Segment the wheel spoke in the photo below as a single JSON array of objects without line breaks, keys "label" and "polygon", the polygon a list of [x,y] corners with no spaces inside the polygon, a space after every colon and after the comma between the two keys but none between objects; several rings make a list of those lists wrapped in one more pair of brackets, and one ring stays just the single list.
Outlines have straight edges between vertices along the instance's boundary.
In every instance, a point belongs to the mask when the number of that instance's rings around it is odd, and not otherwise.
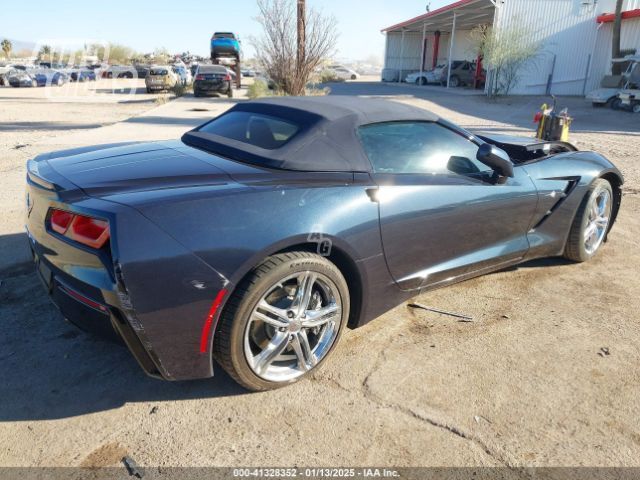
[{"label": "wheel spoke", "polygon": [[300,314],[308,309],[314,285],[318,276],[315,273],[306,271],[297,278],[298,284],[294,300],[292,305],[292,309],[297,310],[298,314]]},{"label": "wheel spoke", "polygon": [[605,228],[608,225],[609,219],[605,217],[599,216],[595,221],[596,225],[601,228]]},{"label": "wheel spoke", "polygon": [[313,368],[317,364],[317,360],[310,346],[306,332],[303,329],[292,337],[292,346],[297,357],[299,366],[302,370],[307,371]]},{"label": "wheel spoke", "polygon": [[267,346],[258,356],[254,357],[254,365],[257,372],[263,374],[266,370],[280,354],[284,351],[288,344],[289,336],[287,333],[277,332]]},{"label": "wheel spoke", "polygon": [[[254,313],[254,317],[277,328],[287,327],[289,323],[286,311],[268,304],[264,299],[258,305]],[[266,313],[272,314],[272,316],[266,315]]]},{"label": "wheel spoke", "polygon": [[313,328],[321,326],[331,321],[336,320],[340,313],[340,308],[336,305],[331,305],[317,310],[310,310],[306,312],[306,319],[302,321],[303,328]]},{"label": "wheel spoke", "polygon": [[589,242],[592,236],[597,232],[597,228],[595,224],[591,222],[585,230],[584,235],[585,242]]},{"label": "wheel spoke", "polygon": [[598,216],[604,216],[608,203],[608,194],[603,194],[600,198],[598,204]]}]

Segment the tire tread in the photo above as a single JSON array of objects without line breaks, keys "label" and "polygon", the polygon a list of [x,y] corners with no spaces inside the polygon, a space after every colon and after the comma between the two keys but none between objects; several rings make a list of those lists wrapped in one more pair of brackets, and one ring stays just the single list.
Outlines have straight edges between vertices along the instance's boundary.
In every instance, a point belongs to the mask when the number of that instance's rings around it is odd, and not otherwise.
[{"label": "tire tread", "polygon": [[228,300],[219,318],[214,335],[212,354],[217,363],[240,385],[253,390],[261,390],[254,385],[250,385],[236,372],[231,355],[232,345],[232,329],[236,314],[241,305],[244,298],[250,294],[258,282],[276,268],[290,261],[319,258],[324,258],[317,254],[303,251],[281,253],[268,257],[241,281]]}]

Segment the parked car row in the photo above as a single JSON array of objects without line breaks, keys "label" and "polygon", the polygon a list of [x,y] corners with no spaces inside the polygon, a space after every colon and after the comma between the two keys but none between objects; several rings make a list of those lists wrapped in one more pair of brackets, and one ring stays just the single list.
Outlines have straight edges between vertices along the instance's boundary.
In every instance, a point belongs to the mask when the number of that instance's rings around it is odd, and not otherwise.
[{"label": "parked car row", "polygon": [[483,68],[477,75],[477,63],[465,60],[456,60],[451,63],[451,74],[450,79],[448,73],[448,64],[440,64],[430,70],[414,72],[407,75],[404,81],[407,83],[414,83],[418,85],[436,84],[445,85],[449,82],[449,86],[455,88],[461,86],[474,86],[475,84],[484,85],[486,78],[486,72]]}]

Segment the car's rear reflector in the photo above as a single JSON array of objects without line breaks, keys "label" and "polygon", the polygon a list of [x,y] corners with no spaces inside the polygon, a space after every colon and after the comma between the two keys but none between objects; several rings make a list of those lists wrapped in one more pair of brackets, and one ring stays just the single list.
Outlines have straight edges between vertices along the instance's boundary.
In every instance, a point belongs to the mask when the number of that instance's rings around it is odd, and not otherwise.
[{"label": "car's rear reflector", "polygon": [[108,311],[107,307],[87,297],[73,289],[62,284],[58,282],[59,289],[69,296],[77,301],[82,303],[87,306],[94,309],[106,314]]},{"label": "car's rear reflector", "polygon": [[52,208],[50,210],[49,221],[51,230],[73,240],[92,248],[99,249],[103,247],[110,237],[109,225],[108,221],[84,215],[76,214],[63,210]]},{"label": "car's rear reflector", "polygon": [[205,80],[205,75],[201,74],[200,74],[196,75],[196,76],[195,80],[199,80],[200,81]]}]

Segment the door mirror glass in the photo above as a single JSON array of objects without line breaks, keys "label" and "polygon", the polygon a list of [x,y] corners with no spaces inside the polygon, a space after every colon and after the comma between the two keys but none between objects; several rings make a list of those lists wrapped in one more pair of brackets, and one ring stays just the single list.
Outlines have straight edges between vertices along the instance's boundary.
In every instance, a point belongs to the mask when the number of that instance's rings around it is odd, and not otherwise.
[{"label": "door mirror glass", "polygon": [[478,150],[476,158],[481,162],[489,167],[501,176],[506,177],[514,177],[513,164],[508,154],[503,150],[491,144],[486,143],[481,145]]}]

